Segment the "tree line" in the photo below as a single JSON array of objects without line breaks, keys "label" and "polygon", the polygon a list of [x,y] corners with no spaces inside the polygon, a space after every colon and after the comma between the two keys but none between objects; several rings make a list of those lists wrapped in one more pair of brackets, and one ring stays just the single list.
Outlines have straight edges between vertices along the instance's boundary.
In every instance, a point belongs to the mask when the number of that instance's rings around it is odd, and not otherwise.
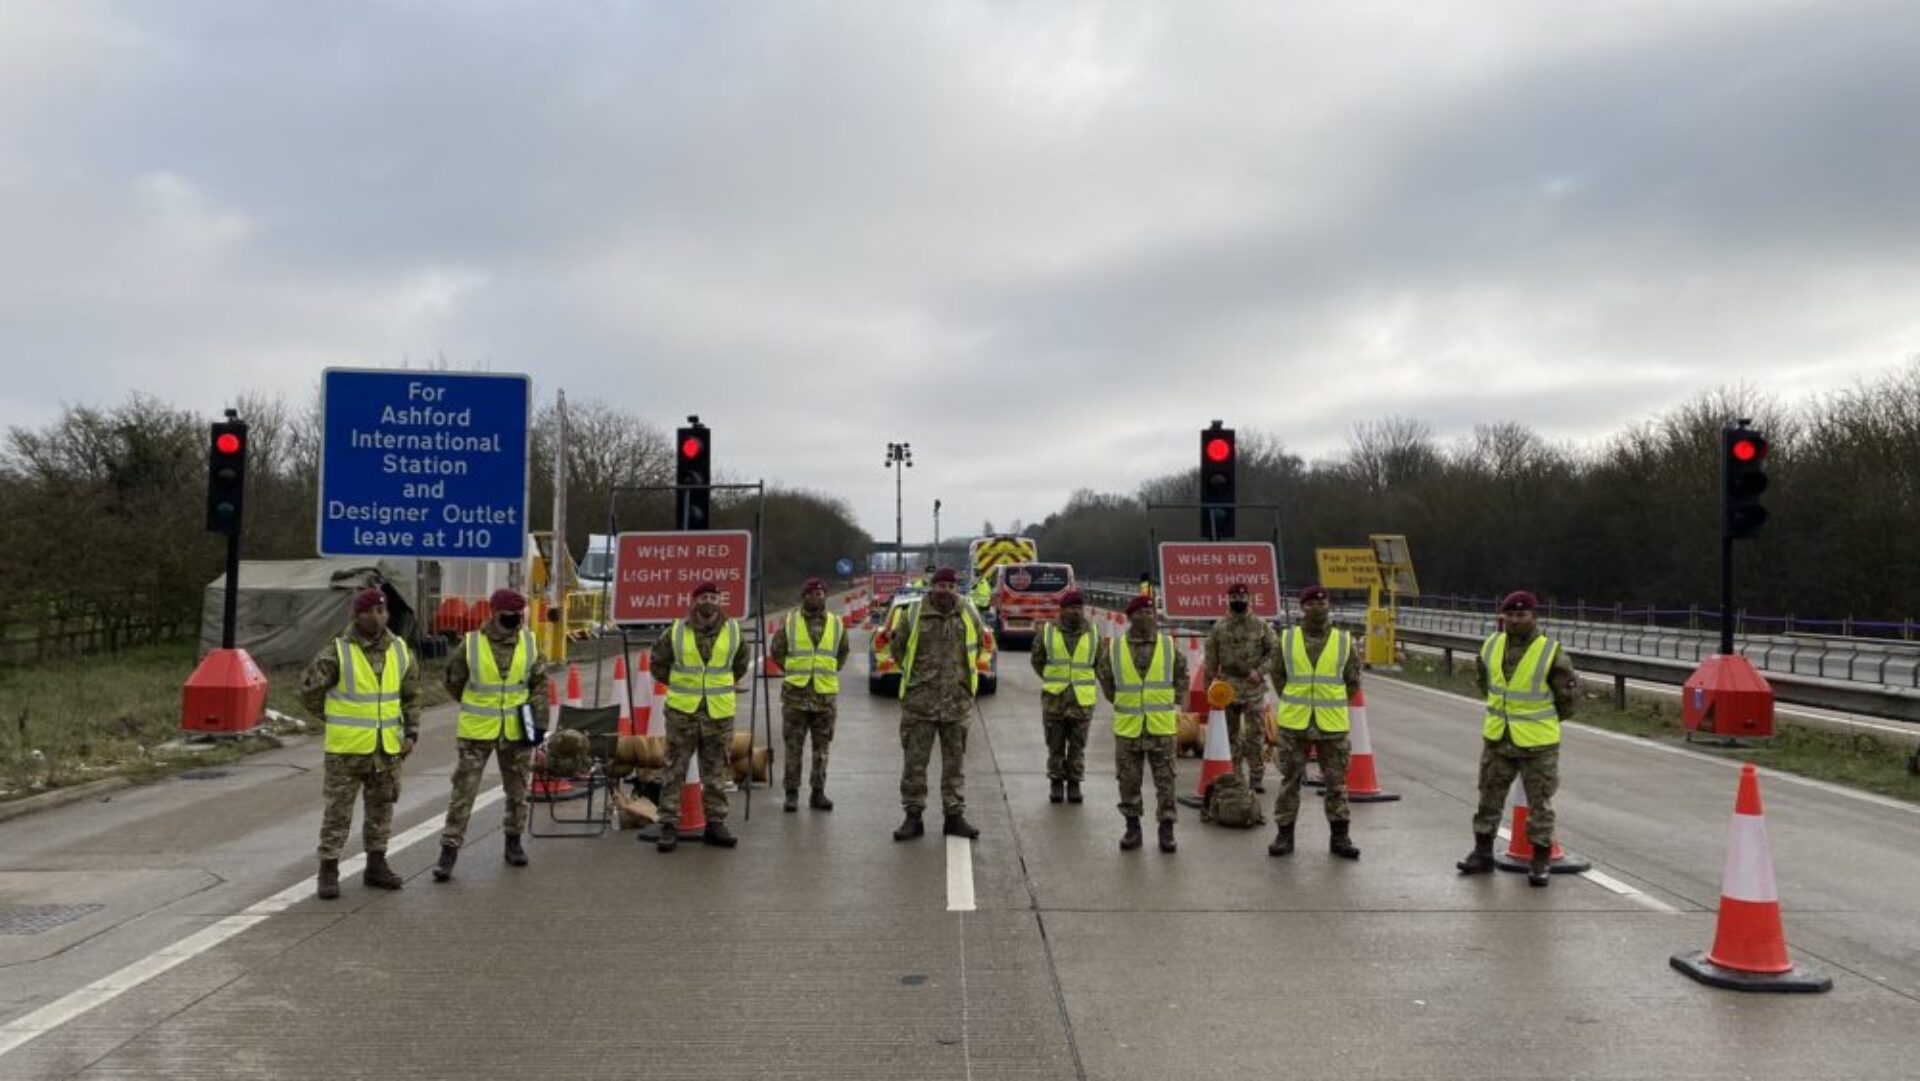
[{"label": "tree line", "polygon": [[[1311,462],[1288,450],[1278,432],[1239,433],[1238,500],[1279,505],[1279,513],[1241,509],[1237,536],[1265,540],[1278,528],[1286,579],[1295,586],[1315,579],[1315,548],[1364,546],[1369,533],[1408,534],[1423,592],[1490,596],[1521,587],[1560,601],[1684,608],[1718,604],[1721,428],[1737,418],[1749,418],[1769,437],[1767,523],[1757,540],[1736,544],[1740,606],[1752,612],[1898,620],[1920,613],[1920,563],[1909,555],[1920,530],[1920,359],[1827,396],[1785,402],[1748,388],[1717,389],[1587,447],[1553,442],[1519,422],[1482,426],[1463,438],[1444,443],[1419,419],[1395,417],[1358,424],[1341,456]],[[1197,468],[1148,479],[1131,495],[1082,491],[1028,532],[1041,539],[1047,557],[1073,561],[1083,577],[1132,578],[1150,565],[1150,541],[1199,539],[1197,511],[1149,511],[1149,505],[1197,500]]]}]

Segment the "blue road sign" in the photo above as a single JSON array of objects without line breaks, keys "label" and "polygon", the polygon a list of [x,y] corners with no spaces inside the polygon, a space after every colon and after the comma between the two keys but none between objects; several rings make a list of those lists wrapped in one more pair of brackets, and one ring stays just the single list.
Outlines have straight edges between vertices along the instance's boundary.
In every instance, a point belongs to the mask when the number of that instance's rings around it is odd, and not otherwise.
[{"label": "blue road sign", "polygon": [[328,369],[323,375],[323,428],[317,548],[322,556],[382,556],[450,560],[519,560],[525,555],[531,385],[527,375]]},{"label": "blue road sign", "polygon": [[842,577],[850,577],[853,573],[855,565],[851,558],[842,557],[836,561],[835,566],[836,573]]}]

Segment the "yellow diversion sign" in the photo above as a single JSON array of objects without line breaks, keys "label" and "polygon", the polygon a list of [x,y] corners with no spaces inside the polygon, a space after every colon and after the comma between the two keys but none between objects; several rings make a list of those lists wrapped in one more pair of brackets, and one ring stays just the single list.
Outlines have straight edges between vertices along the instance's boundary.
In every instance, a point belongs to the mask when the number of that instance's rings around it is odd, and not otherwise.
[{"label": "yellow diversion sign", "polygon": [[1379,585],[1381,581],[1379,566],[1372,548],[1316,548],[1316,559],[1319,573],[1318,584],[1330,589],[1366,589]]}]

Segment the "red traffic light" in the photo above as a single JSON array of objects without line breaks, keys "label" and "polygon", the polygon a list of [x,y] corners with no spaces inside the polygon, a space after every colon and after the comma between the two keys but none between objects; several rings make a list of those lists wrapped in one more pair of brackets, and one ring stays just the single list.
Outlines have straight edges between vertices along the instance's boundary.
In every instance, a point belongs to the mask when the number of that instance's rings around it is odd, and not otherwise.
[{"label": "red traffic light", "polygon": [[698,457],[703,449],[703,441],[696,437],[688,437],[680,444],[680,454],[683,459],[693,459]]},{"label": "red traffic light", "polygon": [[1737,439],[1732,445],[1731,452],[1734,459],[1741,462],[1749,462],[1754,461],[1764,456],[1766,451],[1765,444],[1757,440],[1748,438]]},{"label": "red traffic light", "polygon": [[1231,457],[1233,448],[1230,442],[1223,438],[1214,437],[1208,440],[1205,445],[1204,452],[1209,461],[1217,462],[1225,462]]},{"label": "red traffic light", "polygon": [[240,436],[231,432],[226,432],[218,435],[215,440],[215,449],[222,454],[231,455],[239,453],[243,444]]}]

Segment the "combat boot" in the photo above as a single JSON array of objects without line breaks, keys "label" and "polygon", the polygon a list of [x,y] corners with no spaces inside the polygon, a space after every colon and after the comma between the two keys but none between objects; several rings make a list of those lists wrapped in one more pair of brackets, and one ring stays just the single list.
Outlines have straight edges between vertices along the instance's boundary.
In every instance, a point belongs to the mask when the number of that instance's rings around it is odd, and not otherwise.
[{"label": "combat boot", "polygon": [[1475,833],[1474,850],[1466,857],[1456,862],[1457,869],[1464,875],[1488,873],[1494,870],[1496,866],[1492,850],[1495,838],[1494,834],[1483,834]]},{"label": "combat boot", "polygon": [[1083,797],[1080,782],[1069,780],[1066,784],[1066,801],[1071,804],[1079,804],[1083,802]]},{"label": "combat boot", "polygon": [[458,846],[442,843],[438,861],[432,872],[434,881],[443,883],[450,880],[459,852]]},{"label": "combat boot", "polygon": [[942,832],[949,836],[956,836],[970,839],[977,839],[981,832],[966,820],[964,813],[946,814]]},{"label": "combat boot", "polygon": [[1284,857],[1290,855],[1294,850],[1294,827],[1292,823],[1277,826],[1276,837],[1268,847],[1269,856]]},{"label": "combat boot", "polygon": [[1350,821],[1332,821],[1329,849],[1334,856],[1345,859],[1356,860],[1360,858],[1361,852],[1350,840]]},{"label": "combat boot", "polygon": [[1174,822],[1170,820],[1164,820],[1159,823],[1159,830],[1158,843],[1160,851],[1164,853],[1174,853],[1177,849],[1174,833]]},{"label": "combat boot", "polygon": [[809,807],[816,810],[827,811],[832,811],[834,807],[833,801],[825,794],[823,789],[816,788],[812,790],[809,800]]},{"label": "combat boot", "polygon": [[504,859],[508,865],[519,867],[527,866],[529,861],[522,845],[520,834],[505,834]]},{"label": "combat boot", "polygon": [[711,821],[705,828],[702,839],[705,844],[717,847],[728,848],[736,847],[738,841],[737,837],[728,830],[723,822],[717,821]]},{"label": "combat boot", "polygon": [[1120,850],[1130,851],[1140,848],[1143,842],[1140,819],[1138,816],[1126,816],[1126,829],[1119,843]]},{"label": "combat boot", "polygon": [[1061,804],[1065,797],[1065,781],[1058,779],[1051,779],[1049,785],[1049,802],[1055,804]]},{"label": "combat boot", "polygon": [[317,896],[321,899],[335,899],[339,897],[339,868],[337,859],[321,859],[317,879]]},{"label": "combat boot", "polygon": [[1534,844],[1530,856],[1528,870],[1528,884],[1533,887],[1545,887],[1550,884],[1552,869],[1551,841],[1546,844]]},{"label": "combat boot", "polygon": [[783,811],[787,813],[797,813],[799,802],[799,789],[790,788],[785,791],[783,806]]},{"label": "combat boot", "polygon": [[662,824],[660,827],[656,844],[657,851],[663,853],[671,853],[677,848],[679,841],[677,825]]},{"label": "combat boot", "polygon": [[403,880],[389,866],[384,852],[367,852],[366,865],[363,874],[363,883],[369,887],[390,890],[400,890],[403,886]]},{"label": "combat boot", "polygon": [[895,841],[904,841],[923,836],[925,831],[921,812],[914,810],[907,810],[902,824],[892,833]]}]

